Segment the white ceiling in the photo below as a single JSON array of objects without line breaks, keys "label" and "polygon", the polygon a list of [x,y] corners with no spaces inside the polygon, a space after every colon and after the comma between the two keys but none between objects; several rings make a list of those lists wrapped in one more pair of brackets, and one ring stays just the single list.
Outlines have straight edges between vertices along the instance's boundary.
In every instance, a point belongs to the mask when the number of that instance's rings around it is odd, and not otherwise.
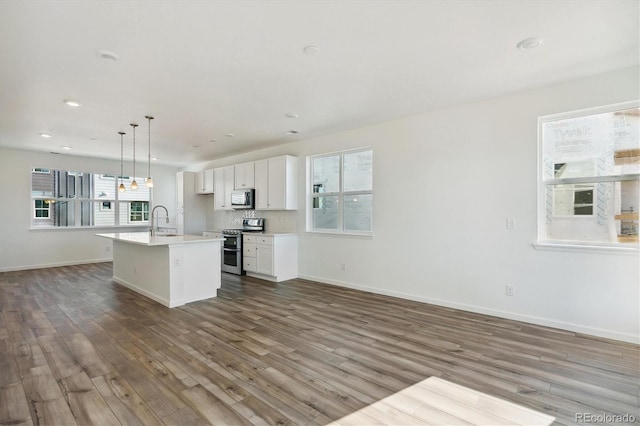
[{"label": "white ceiling", "polygon": [[[108,0],[64,1],[0,0],[0,146],[60,152],[65,145],[73,148],[63,153],[120,159],[119,131],[127,131],[125,158],[131,158],[131,121],[141,124],[136,133],[139,161],[147,161],[147,124],[144,115],[155,115],[151,129],[152,153],[161,163],[185,165],[445,107],[639,64],[639,0],[530,1],[314,1],[118,1]],[[526,52],[515,47],[522,39],[535,36],[545,39],[540,47]],[[99,58],[98,50],[109,50],[120,56],[118,62]],[[82,106],[73,110],[62,102],[66,99],[78,100]],[[304,55],[304,46],[318,46],[318,55]],[[42,131],[54,135],[49,140],[38,136]],[[298,136],[284,135],[287,130],[299,130]],[[285,118],[286,112],[300,115],[297,119]]]}]

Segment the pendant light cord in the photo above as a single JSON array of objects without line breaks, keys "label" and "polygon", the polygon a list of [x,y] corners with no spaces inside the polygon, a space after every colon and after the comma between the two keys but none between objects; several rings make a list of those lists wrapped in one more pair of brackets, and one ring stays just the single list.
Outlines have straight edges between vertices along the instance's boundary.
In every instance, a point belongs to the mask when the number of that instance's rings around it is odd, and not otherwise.
[{"label": "pendant light cord", "polygon": [[123,136],[127,133],[121,132],[117,132],[120,136],[121,140],[121,168],[119,180],[120,180],[120,185],[117,191],[124,192],[124,187],[122,179],[123,179]]},{"label": "pendant light cord", "polygon": [[151,163],[151,120],[155,118],[154,117],[149,115],[144,117],[148,119],[148,176],[145,180],[146,186],[149,187],[153,187],[153,181],[151,177],[150,169]]},{"label": "pendant light cord", "polygon": [[135,128],[138,126],[134,124],[131,124],[133,128],[133,175],[134,181],[136,178],[136,152],[135,133]]},{"label": "pendant light cord", "polygon": [[121,165],[120,180],[122,184],[123,172],[123,137],[124,133],[120,132],[121,138]]},{"label": "pendant light cord", "polygon": [[136,128],[138,125],[134,123],[130,124],[133,129],[133,180],[131,184],[131,188],[132,190],[136,190],[138,189],[138,185],[136,179],[136,143],[135,134]]}]

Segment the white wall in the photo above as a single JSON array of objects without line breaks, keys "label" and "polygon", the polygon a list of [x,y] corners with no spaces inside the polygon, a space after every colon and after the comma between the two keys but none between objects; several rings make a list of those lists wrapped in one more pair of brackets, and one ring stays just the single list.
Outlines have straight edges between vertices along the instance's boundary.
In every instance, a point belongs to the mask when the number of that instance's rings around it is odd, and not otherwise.
[{"label": "white wall", "polygon": [[[111,241],[94,236],[98,232],[112,232],[113,228],[81,229],[30,230],[31,212],[30,183],[30,170],[34,167],[38,167],[119,174],[120,162],[118,161],[8,149],[0,147],[0,198],[4,204],[0,211],[0,272],[3,271],[111,260],[113,254],[106,249],[111,247]],[[154,179],[153,204],[164,204],[175,216],[175,173],[178,169],[171,167],[152,165],[152,175]]]},{"label": "white wall", "polygon": [[[299,272],[306,278],[577,331],[640,343],[640,258],[637,253],[630,254],[578,251],[551,251],[535,249],[537,214],[537,116],[610,104],[640,98],[638,67],[448,109],[432,112],[190,166],[192,171],[285,154],[299,156],[300,207],[294,220],[285,212],[281,231],[300,231]],[[119,162],[0,149],[0,194],[6,206],[0,212],[0,270],[106,259],[105,244],[90,231],[29,231],[29,171],[31,167],[85,169],[117,173]],[[309,155],[372,145],[374,152],[374,239],[305,234],[305,158]],[[175,213],[175,169],[154,167],[154,204],[164,204]],[[234,217],[228,213],[208,211],[208,222],[224,224]],[[505,296],[505,284],[516,285],[516,297]],[[506,230],[505,218],[515,218],[516,230]],[[269,213],[271,222],[280,216],[276,213]],[[339,264],[346,263],[347,271],[342,271]]]},{"label": "white wall", "polygon": [[[194,170],[286,154],[299,156],[300,208],[297,219],[297,230],[300,234],[299,272],[305,278],[479,312],[634,342],[640,342],[640,259],[637,253],[628,254],[587,251],[554,251],[535,249],[537,216],[537,120],[539,116],[610,104],[640,98],[637,67],[526,92],[382,123],[359,129],[319,137],[194,166]],[[309,155],[365,146],[374,146],[374,239],[305,234],[305,157]],[[506,297],[506,284],[516,285],[516,297]],[[515,230],[506,230],[506,218],[515,218]],[[341,270],[341,262],[347,265],[346,271]]]}]

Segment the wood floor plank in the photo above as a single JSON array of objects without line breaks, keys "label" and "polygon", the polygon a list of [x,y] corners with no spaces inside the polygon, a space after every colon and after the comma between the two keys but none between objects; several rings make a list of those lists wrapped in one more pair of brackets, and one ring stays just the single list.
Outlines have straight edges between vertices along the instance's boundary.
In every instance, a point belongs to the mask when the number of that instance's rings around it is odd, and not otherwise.
[{"label": "wood floor plank", "polygon": [[[0,424],[11,420],[28,424],[94,424],[153,425],[262,424],[300,425],[355,424],[364,420],[369,424],[466,424],[479,419],[495,423],[510,421],[495,413],[501,399],[513,405],[502,416],[534,410],[555,417],[557,425],[575,425],[577,413],[640,414],[640,346],[566,331],[298,279],[280,283],[224,274],[218,297],[169,309],[113,282],[111,263],[93,264],[0,273]],[[487,395],[471,401],[442,389],[421,389],[420,383],[433,376]]]},{"label": "wood floor plank", "polygon": [[8,337],[0,338],[0,386],[5,386],[20,383],[20,374],[16,360],[13,355],[13,347],[11,341]]},{"label": "wood floor plank", "polygon": [[487,413],[493,414],[517,424],[549,424],[553,422],[554,418],[523,407],[476,391],[438,378],[432,377],[415,385],[416,388],[429,390],[451,399],[458,401]]},{"label": "wood floor plank", "polygon": [[93,383],[84,371],[76,374],[64,377],[60,381],[64,396],[77,422],[82,425],[89,425],[91,424],[109,426],[110,425],[120,425],[120,423],[95,387]]},{"label": "wood floor plank", "polygon": [[96,388],[122,425],[138,425],[161,424],[162,420],[157,416],[153,412],[144,401],[130,385],[122,378],[114,374],[110,373],[103,376],[95,377],[92,380]]},{"label": "wood floor plank", "polygon": [[189,400],[193,409],[212,424],[245,425],[252,425],[249,421],[235,410],[218,399],[204,387],[199,384],[190,388],[182,390],[182,394]]},{"label": "wood floor plank", "polygon": [[22,382],[26,399],[29,403],[29,408],[33,423],[37,425],[43,424],[60,425],[75,425],[76,422],[70,407],[64,398],[53,375],[48,368],[48,366],[44,366],[48,372],[41,371],[33,376],[24,378]]},{"label": "wood floor plank", "polygon": [[81,372],[83,368],[78,362],[73,353],[68,347],[62,338],[56,334],[38,336],[37,341],[40,346],[49,366],[51,369],[56,379],[61,379]]},{"label": "wood floor plank", "polygon": [[0,386],[0,424],[7,425],[33,425],[33,424],[22,383],[13,383]]},{"label": "wood floor plank", "polygon": [[77,332],[63,336],[67,346],[71,349],[78,364],[87,374],[90,378],[104,375],[114,370],[114,367],[109,364],[95,349],[90,340],[83,334],[78,332]]}]

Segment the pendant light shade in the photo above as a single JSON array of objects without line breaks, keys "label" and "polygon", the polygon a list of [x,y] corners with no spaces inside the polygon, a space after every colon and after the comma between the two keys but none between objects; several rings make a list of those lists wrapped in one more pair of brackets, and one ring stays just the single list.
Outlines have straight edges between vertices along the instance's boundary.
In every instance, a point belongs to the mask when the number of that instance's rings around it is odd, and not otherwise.
[{"label": "pendant light shade", "polygon": [[150,132],[151,124],[151,120],[155,117],[151,116],[146,116],[144,117],[148,119],[148,176],[145,180],[145,185],[150,188],[154,187],[153,186],[153,182],[150,171],[151,159],[151,130]]},{"label": "pendant light shade", "polygon": [[123,136],[126,134],[123,132],[117,132],[120,134],[121,142],[121,164],[120,179],[120,183],[118,189],[119,192],[125,192],[126,190],[124,185],[122,181],[123,177]]},{"label": "pendant light shade", "polygon": [[133,180],[130,186],[132,191],[133,190],[137,190],[138,188],[138,184],[136,180],[136,147],[135,134],[135,130],[138,125],[133,123],[129,124],[132,126],[133,130]]}]

